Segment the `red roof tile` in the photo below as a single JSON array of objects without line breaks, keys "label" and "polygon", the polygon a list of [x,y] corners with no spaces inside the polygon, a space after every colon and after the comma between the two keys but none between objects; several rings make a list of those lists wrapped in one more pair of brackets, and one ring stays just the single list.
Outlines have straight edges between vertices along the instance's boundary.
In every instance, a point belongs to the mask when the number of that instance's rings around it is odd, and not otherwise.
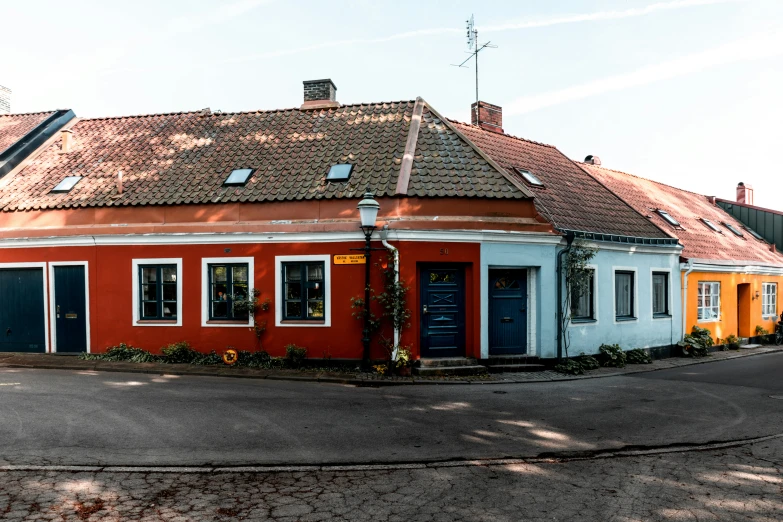
[{"label": "red roof tile", "polygon": [[[588,172],[638,211],[679,240],[684,248],[682,256],[690,259],[749,264],[783,266],[783,255],[771,251],[768,243],[756,239],[743,229],[743,225],[719,207],[711,203],[706,196],[677,188],[633,175],[588,164],[579,164]],[[664,210],[680,223],[681,227],[675,227],[667,223],[655,210]],[[722,224],[729,223],[745,235],[739,238]],[[703,222],[702,218],[709,220],[722,231],[716,233]]]},{"label": "red roof tile", "polygon": [[1,154],[21,139],[46,119],[54,114],[54,112],[38,112],[40,113],[16,114],[0,115],[0,154]]},{"label": "red roof tile", "polygon": [[532,172],[543,184],[543,188],[527,184],[535,196],[536,209],[560,230],[571,230],[646,238],[667,238],[667,235],[581,169],[555,147],[495,132],[486,131],[476,126],[454,122],[457,128],[505,169],[518,176],[514,169],[519,168]]},{"label": "red roof tile", "polygon": [[[62,154],[59,140],[9,180],[0,197],[0,207],[5,211],[82,207],[299,200],[359,197],[368,187],[378,196],[394,196],[415,101],[353,105],[317,110],[292,109],[261,112],[229,113],[185,113],[113,118],[84,119],[73,125],[72,151]],[[410,196],[520,199],[529,197],[458,134],[425,105],[408,190]],[[324,179],[331,166],[338,163],[351,163],[355,166],[348,182],[328,182]],[[244,187],[222,185],[233,169],[257,169]],[[84,176],[68,194],[49,193],[65,176]],[[123,171],[123,194],[117,198],[117,171]]]}]

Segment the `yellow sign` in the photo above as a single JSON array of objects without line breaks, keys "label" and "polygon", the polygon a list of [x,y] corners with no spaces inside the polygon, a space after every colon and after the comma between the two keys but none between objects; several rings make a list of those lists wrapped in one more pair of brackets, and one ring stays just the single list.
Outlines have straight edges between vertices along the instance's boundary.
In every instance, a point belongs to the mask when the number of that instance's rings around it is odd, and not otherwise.
[{"label": "yellow sign", "polygon": [[366,259],[364,255],[360,254],[361,255],[334,255],[334,264],[366,264]]}]

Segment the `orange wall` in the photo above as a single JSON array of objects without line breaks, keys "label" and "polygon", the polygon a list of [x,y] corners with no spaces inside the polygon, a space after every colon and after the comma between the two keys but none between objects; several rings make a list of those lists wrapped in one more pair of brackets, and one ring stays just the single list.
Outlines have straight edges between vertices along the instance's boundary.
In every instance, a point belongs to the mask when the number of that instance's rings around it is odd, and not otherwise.
[{"label": "orange wall", "polygon": [[[274,356],[284,355],[284,346],[291,343],[307,347],[311,358],[326,357],[360,359],[362,354],[362,322],[351,315],[350,298],[364,296],[364,265],[331,265],[331,327],[275,327],[275,301],[279,299],[275,285],[275,255],[311,255],[360,254],[350,249],[364,247],[361,240],[356,242],[328,243],[175,245],[61,247],[0,249],[0,263],[67,261],[89,261],[90,325],[91,350],[97,353],[122,342],[153,351],[170,343],[184,340],[200,351],[225,350],[227,346],[250,350],[259,348],[252,328],[202,327],[202,257],[255,257],[255,287],[261,291],[261,300],[268,298],[272,301],[270,311],[257,313],[257,322],[267,321],[267,329],[261,339],[262,347]],[[457,263],[465,267],[466,321],[466,354],[478,356],[480,349],[479,279],[478,274],[480,245],[472,243],[392,242],[400,250],[402,279],[410,287],[408,307],[412,311],[410,327],[403,332],[402,343],[411,346],[416,357],[419,352],[419,268],[422,263]],[[182,326],[138,326],[133,324],[132,258],[182,258]],[[375,262],[386,262],[387,256],[384,251],[374,251],[371,270],[372,286],[379,292],[382,287],[381,273]],[[376,335],[373,339],[373,358],[382,358],[385,354],[378,344]],[[380,241],[373,241],[373,247],[382,247]]]},{"label": "orange wall", "polygon": [[[770,332],[774,331],[776,319],[762,319],[762,283],[777,283],[777,315],[783,308],[782,296],[783,276],[771,276],[751,274],[730,273],[694,272],[688,275],[688,291],[686,307],[686,333],[689,333],[694,325],[711,330],[714,337],[725,338],[732,334],[741,337],[755,336],[755,329],[758,324]],[[720,315],[720,321],[704,322],[697,321],[698,313],[698,282],[720,282],[721,286]],[[745,298],[741,294],[740,284],[749,284],[749,298]],[[738,301],[746,301],[747,307],[738,315]],[[759,297],[755,298],[757,291]]]}]

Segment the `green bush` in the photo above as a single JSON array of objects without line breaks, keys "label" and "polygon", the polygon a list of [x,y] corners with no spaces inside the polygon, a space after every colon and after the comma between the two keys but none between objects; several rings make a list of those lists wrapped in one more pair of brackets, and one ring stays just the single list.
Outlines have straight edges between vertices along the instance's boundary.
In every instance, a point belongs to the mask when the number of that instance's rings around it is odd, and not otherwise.
[{"label": "green bush", "polygon": [[585,370],[581,363],[575,359],[564,359],[563,362],[553,367],[555,372],[566,374],[575,375],[580,375],[585,373]]},{"label": "green bush", "polygon": [[652,359],[648,352],[642,349],[633,349],[626,352],[626,362],[629,364],[652,364]]},{"label": "green bush", "polygon": [[590,355],[586,355],[583,353],[575,359],[582,365],[583,369],[587,371],[596,369],[600,367],[599,361],[594,357]]},{"label": "green bush", "polygon": [[157,362],[159,358],[147,351],[139,348],[133,347],[124,343],[115,346],[109,347],[105,353],[97,354],[90,354],[84,353],[79,356],[84,360],[124,361],[137,363],[152,362]]},{"label": "green bush", "polygon": [[261,350],[256,352],[244,351],[239,351],[238,354],[236,366],[242,366],[252,368],[271,368],[271,356],[265,351]]},{"label": "green bush", "polygon": [[180,363],[189,364],[202,358],[203,354],[191,348],[188,342],[184,341],[171,344],[161,349],[162,354],[162,359],[167,363]]},{"label": "green bush", "polygon": [[199,356],[195,358],[191,361],[191,364],[198,365],[220,365],[224,364],[223,360],[221,355],[214,350],[213,350],[208,354],[199,354]]},{"label": "green bush", "polygon": [[685,356],[697,357],[698,356],[705,356],[709,354],[709,347],[713,346],[714,343],[709,330],[697,326],[693,326],[691,333],[684,336],[683,340],[677,343],[682,349],[682,354]]},{"label": "green bush", "polygon": [[286,349],[286,364],[291,368],[300,368],[303,364],[307,356],[307,348],[299,347],[294,344],[290,344],[285,347]]},{"label": "green bush", "polygon": [[603,344],[599,348],[599,356],[598,358],[602,366],[607,367],[616,367],[620,368],[625,367],[627,355],[618,344],[611,345]]}]

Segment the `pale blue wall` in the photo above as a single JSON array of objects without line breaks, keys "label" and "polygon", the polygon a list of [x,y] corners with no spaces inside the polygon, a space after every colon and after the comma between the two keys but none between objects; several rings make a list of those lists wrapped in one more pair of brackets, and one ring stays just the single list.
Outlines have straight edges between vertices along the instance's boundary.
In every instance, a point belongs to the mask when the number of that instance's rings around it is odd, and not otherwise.
[{"label": "pale blue wall", "polygon": [[[678,254],[657,254],[639,253],[633,250],[623,251],[599,250],[591,262],[595,266],[597,295],[596,308],[597,322],[582,324],[572,324],[569,329],[571,339],[569,355],[573,356],[583,352],[587,354],[596,354],[601,344],[618,344],[625,350],[636,348],[646,348],[670,345],[679,341],[682,335],[681,294],[681,283]],[[636,320],[619,322],[615,321],[614,300],[614,267],[636,269],[635,286],[635,298]],[[658,269],[670,269],[669,288],[670,318],[656,319],[652,318],[652,272]]]}]

